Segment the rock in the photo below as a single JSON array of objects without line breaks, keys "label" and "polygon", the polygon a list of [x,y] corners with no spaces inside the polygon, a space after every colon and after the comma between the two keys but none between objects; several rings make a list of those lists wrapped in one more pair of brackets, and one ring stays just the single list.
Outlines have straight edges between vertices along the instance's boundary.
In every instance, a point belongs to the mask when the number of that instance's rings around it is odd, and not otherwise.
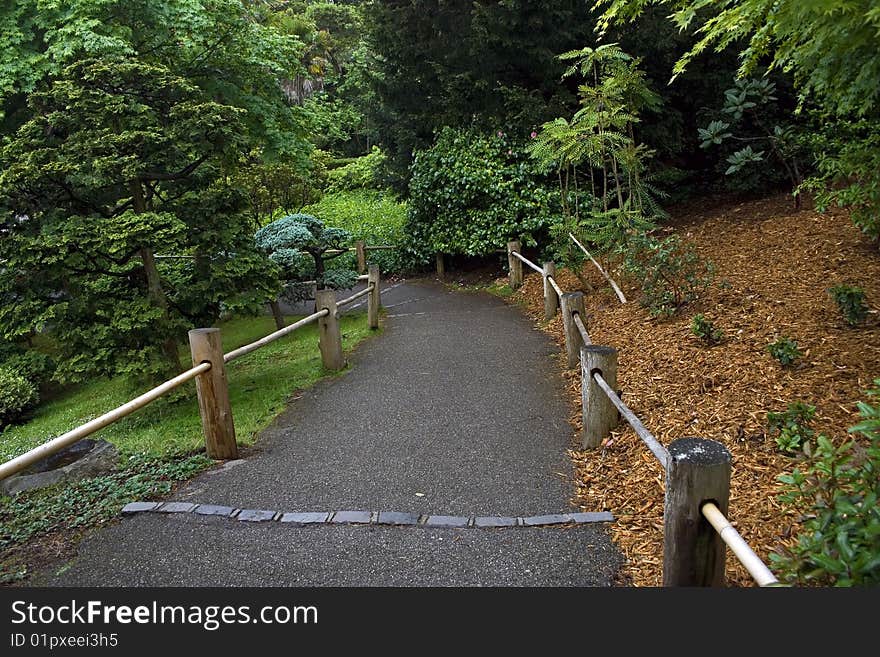
[{"label": "rock", "polygon": [[35,464],[23,474],[0,481],[0,492],[6,495],[13,495],[24,491],[43,488],[65,481],[75,481],[104,474],[115,469],[118,461],[118,451],[114,445],[106,441],[84,440]]}]

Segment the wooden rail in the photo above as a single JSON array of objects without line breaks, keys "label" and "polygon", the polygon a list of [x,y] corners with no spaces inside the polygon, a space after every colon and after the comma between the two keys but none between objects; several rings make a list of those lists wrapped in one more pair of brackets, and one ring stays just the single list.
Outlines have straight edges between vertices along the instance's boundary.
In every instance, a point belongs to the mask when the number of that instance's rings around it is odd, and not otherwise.
[{"label": "wooden rail", "polygon": [[210,370],[211,364],[202,363],[165,382],[121,406],[106,413],[13,459],[0,465],[0,479],[4,479],[57,452],[91,435],[101,429],[131,414],[185,383]]},{"label": "wooden rail", "polygon": [[[720,442],[698,438],[685,438],[673,441],[668,449],[647,429],[637,416],[623,401],[617,388],[617,350],[611,347],[594,345],[588,333],[583,292],[563,292],[556,280],[555,263],[547,263],[541,268],[520,254],[520,242],[511,241],[507,248],[511,289],[522,286],[522,264],[542,274],[544,286],[545,319],[550,320],[561,309],[568,368],[581,367],[583,429],[581,439],[582,449],[599,448],[623,418],[628,423],[666,472],[666,488],[664,506],[664,549],[663,580],[664,586],[722,586],[724,579],[725,545],[740,560],[759,586],[778,586],[778,581],[726,519],[732,457]],[[569,237],[586,253],[612,286],[621,302],[627,303],[623,293],[573,234]]]},{"label": "wooden rail", "polygon": [[379,310],[381,302],[380,273],[377,267],[369,267],[369,275],[359,278],[370,282],[365,290],[339,303],[335,299],[335,292],[331,290],[319,290],[316,301],[317,311],[291,325],[223,355],[220,329],[196,329],[188,332],[193,361],[193,367],[117,408],[0,465],[0,480],[10,477],[39,461],[81,440],[135,412],[189,381],[195,379],[207,455],[218,460],[237,458],[234,424],[229,399],[225,365],[315,322],[319,323],[319,343],[324,367],[331,370],[341,369],[344,365],[341,340],[336,309],[358,298],[368,296],[368,322],[371,329],[379,328]]}]

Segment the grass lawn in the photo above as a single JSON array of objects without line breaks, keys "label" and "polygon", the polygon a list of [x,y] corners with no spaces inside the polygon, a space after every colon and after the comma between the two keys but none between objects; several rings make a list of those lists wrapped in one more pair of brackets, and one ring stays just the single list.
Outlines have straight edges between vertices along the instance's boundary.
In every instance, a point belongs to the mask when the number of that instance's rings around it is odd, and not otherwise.
[{"label": "grass lawn", "polygon": [[[85,530],[116,520],[123,505],[134,500],[163,499],[180,483],[214,464],[205,455],[194,382],[129,417],[94,434],[115,443],[124,456],[118,471],[97,477],[0,498],[0,585],[25,581],[30,574],[67,557]],[[323,377],[333,375],[321,366],[316,325],[310,325],[228,365],[229,390],[239,445],[252,445],[257,434],[282,410],[293,392],[312,385]],[[124,379],[100,380],[71,389],[41,405],[33,419],[25,425],[10,428],[0,435],[0,456],[4,461],[67,431],[128,401],[143,391]],[[221,324],[225,352],[247,344],[276,330],[271,317],[233,319]],[[344,349],[348,351],[371,334],[364,313],[340,318]]]},{"label": "grass lawn", "polygon": [[[312,324],[228,365],[229,391],[239,445],[252,445],[257,434],[281,411],[292,392],[310,386],[329,373],[322,366],[317,344],[317,326]],[[94,435],[114,443],[124,453],[135,453],[161,457],[196,452],[205,446],[193,382]],[[32,420],[23,425],[10,427],[0,435],[0,460],[5,461],[70,430],[126,402],[144,391],[125,379],[105,379],[78,386],[41,405]],[[271,317],[230,319],[220,325],[225,352],[249,343],[274,331],[276,327]],[[348,350],[370,334],[364,313],[340,317],[344,349]],[[188,363],[188,349],[183,361]]]}]

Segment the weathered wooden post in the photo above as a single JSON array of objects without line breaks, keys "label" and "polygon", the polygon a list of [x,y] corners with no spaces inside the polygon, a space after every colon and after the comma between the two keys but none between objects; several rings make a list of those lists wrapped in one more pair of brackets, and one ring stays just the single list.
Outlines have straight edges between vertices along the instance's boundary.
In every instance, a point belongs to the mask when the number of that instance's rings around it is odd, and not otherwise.
[{"label": "weathered wooden post", "polygon": [[523,280],[522,261],[512,254],[521,252],[521,243],[518,241],[510,241],[507,245],[509,268],[509,284],[512,290],[517,290],[522,286]]},{"label": "weathered wooden post", "polygon": [[364,241],[357,241],[355,244],[357,263],[357,270],[359,274],[363,274],[367,272],[366,246]]},{"label": "weathered wooden post", "polygon": [[731,457],[725,446],[716,441],[697,438],[685,438],[674,441],[669,447],[669,461],[667,465],[664,517],[664,543],[663,586],[724,586],[725,546],[720,536],[701,513],[701,505],[710,500],[726,515],[728,510]]},{"label": "weathered wooden post", "polygon": [[437,276],[441,279],[445,278],[445,271],[444,254],[439,252],[435,253],[436,270]]},{"label": "weathered wooden post", "polygon": [[582,442],[582,449],[592,449],[598,447],[601,443],[619,423],[619,414],[617,409],[593,377],[594,372],[600,374],[612,390],[616,390],[618,351],[612,347],[592,345],[585,345],[580,348],[580,356],[582,372],[582,417],[583,421]]},{"label": "weathered wooden post", "polygon": [[211,368],[196,378],[196,390],[208,457],[213,459],[222,460],[237,459],[238,455],[233,417],[230,404],[227,379],[220,330],[215,328],[190,330],[188,334],[193,364],[197,365],[207,362],[211,363]]},{"label": "weathered wooden post", "polygon": [[584,296],[582,292],[571,292],[563,294],[560,298],[560,302],[565,338],[567,358],[567,368],[572,369],[577,367],[580,355],[580,349],[584,344],[583,339],[574,321],[573,313],[577,312],[583,320],[585,313]]},{"label": "weathered wooden post", "polygon": [[555,263],[546,261],[543,265],[544,303],[545,320],[548,321],[554,317],[557,311],[559,303],[559,296],[550,281],[551,277],[555,279],[556,273]]},{"label": "weathered wooden post", "polygon": [[369,266],[369,274],[368,285],[373,287],[368,297],[368,322],[371,329],[379,329],[379,311],[381,306],[380,285],[380,272],[378,266]]},{"label": "weathered wooden post", "polygon": [[319,347],[324,367],[333,371],[341,370],[344,366],[341,337],[337,314],[336,295],[334,290],[318,290],[315,297],[316,307],[316,312],[326,309],[329,313],[318,320],[319,338]]}]

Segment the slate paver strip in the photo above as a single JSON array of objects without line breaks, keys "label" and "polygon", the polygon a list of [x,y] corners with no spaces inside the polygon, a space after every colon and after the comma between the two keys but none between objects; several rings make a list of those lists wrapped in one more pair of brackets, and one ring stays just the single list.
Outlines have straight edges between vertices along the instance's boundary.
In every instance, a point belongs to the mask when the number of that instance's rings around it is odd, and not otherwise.
[{"label": "slate paver strip", "polygon": [[281,523],[289,523],[303,526],[307,525],[320,524],[326,523],[330,515],[330,512],[303,512],[301,513],[284,513],[281,518]]},{"label": "slate paver strip", "polygon": [[356,511],[337,511],[330,521],[333,524],[369,524],[372,519],[372,512]]},{"label": "slate paver strip", "polygon": [[568,523],[573,521],[572,520],[569,514],[548,514],[550,515],[533,516],[523,518],[523,524],[528,527],[535,526],[543,526]]},{"label": "slate paver strip", "polygon": [[228,517],[232,515],[236,508],[229,506],[224,506],[205,504],[197,506],[194,512],[199,515]]},{"label": "slate paver strip", "polygon": [[166,502],[159,507],[157,510],[162,513],[188,513],[193,511],[197,505],[192,503],[178,502]]},{"label": "slate paver strip", "polygon": [[612,512],[583,512],[579,513],[575,513],[567,514],[571,517],[572,521],[580,524],[600,522],[613,522],[614,518]]},{"label": "slate paver strip", "polygon": [[121,512],[124,515],[128,515],[137,513],[153,511],[159,507],[161,503],[155,502],[131,502],[124,506]]},{"label": "slate paver strip", "polygon": [[474,526],[480,528],[516,527],[517,523],[517,518],[513,517],[504,517],[493,516],[489,517],[479,517],[475,518]]},{"label": "slate paver strip", "polygon": [[415,525],[418,523],[419,515],[417,514],[384,511],[379,513],[377,523],[381,525]]},{"label": "slate paver strip", "polygon": [[265,522],[273,520],[277,513],[276,511],[246,509],[248,510],[243,510],[237,515],[236,519],[240,521],[255,522]]},{"label": "slate paver strip", "polygon": [[428,517],[425,523],[425,527],[452,528],[463,528],[468,526],[470,519],[470,517],[441,515],[433,515]]}]

